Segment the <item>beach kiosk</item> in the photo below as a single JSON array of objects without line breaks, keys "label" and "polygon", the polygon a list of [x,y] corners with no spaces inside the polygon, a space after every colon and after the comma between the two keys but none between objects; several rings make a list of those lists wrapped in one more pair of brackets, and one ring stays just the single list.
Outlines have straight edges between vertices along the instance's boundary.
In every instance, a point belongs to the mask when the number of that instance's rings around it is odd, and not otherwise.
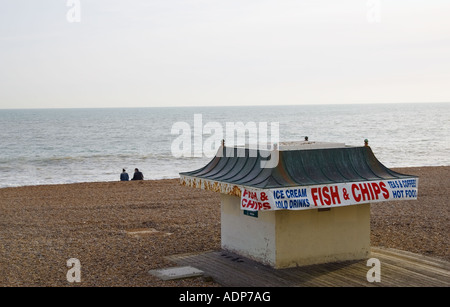
[{"label": "beach kiosk", "polygon": [[276,268],[283,268],[330,262],[364,259],[370,257],[370,204],[383,201],[417,199],[418,177],[397,173],[387,168],[376,158],[368,145],[356,147],[338,143],[328,143],[304,141],[280,143],[273,150],[261,150],[244,147],[221,147],[214,158],[204,167],[194,171],[180,173],[180,180],[182,185],[218,192],[221,198],[221,248]]}]

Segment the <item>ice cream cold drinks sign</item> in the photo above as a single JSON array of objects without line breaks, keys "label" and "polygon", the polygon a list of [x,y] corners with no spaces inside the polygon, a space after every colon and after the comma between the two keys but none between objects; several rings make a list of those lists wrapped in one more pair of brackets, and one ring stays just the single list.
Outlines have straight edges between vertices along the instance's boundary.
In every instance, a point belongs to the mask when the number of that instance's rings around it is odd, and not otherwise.
[{"label": "ice cream cold drinks sign", "polygon": [[321,185],[302,187],[291,187],[271,189],[254,189],[246,187],[241,188],[241,209],[258,211],[287,209],[288,210],[298,210],[335,207],[392,200],[408,200],[417,199],[418,178],[411,179],[402,179],[356,182],[350,182],[325,185]]}]

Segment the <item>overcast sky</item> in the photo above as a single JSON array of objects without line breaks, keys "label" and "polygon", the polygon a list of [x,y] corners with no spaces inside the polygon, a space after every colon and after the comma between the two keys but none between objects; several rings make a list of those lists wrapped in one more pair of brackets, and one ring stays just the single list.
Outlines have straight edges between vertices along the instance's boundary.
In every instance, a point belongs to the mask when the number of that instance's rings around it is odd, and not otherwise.
[{"label": "overcast sky", "polygon": [[0,0],[0,108],[103,107],[136,107],[214,105],[256,105],[342,103],[450,102],[450,0],[339,0],[78,0]]}]

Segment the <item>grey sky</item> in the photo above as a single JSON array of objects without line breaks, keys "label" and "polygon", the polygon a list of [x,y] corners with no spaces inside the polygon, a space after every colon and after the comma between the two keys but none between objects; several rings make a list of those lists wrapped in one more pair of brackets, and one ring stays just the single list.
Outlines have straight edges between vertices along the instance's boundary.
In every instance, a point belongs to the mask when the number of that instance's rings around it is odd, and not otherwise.
[{"label": "grey sky", "polygon": [[[0,0],[0,108],[87,107],[136,107],[159,106],[346,103],[426,102],[450,101],[450,0],[421,1],[411,0],[341,0],[130,0],[81,0],[81,22],[68,23],[67,12],[72,9],[65,0]],[[377,3],[381,4],[377,21],[371,18]]]}]

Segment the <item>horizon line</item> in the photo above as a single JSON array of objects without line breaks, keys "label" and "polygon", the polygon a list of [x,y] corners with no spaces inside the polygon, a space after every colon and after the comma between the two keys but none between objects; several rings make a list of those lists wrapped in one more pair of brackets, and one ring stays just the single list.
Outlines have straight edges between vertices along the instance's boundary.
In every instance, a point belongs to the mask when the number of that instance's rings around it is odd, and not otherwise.
[{"label": "horizon line", "polygon": [[450,103],[450,101],[429,101],[427,102],[371,102],[363,103],[365,102],[357,103],[315,103],[293,104],[259,104],[251,105],[253,104],[245,105],[196,105],[180,106],[182,105],[174,106],[129,106],[127,107],[123,106],[119,107],[115,106],[93,107],[34,107],[12,108],[0,108],[0,110],[54,110],[87,109],[133,109],[156,108],[207,108],[240,107],[276,107],[299,106],[312,106],[343,105],[373,105],[384,104],[388,105],[401,104],[431,104]]}]

